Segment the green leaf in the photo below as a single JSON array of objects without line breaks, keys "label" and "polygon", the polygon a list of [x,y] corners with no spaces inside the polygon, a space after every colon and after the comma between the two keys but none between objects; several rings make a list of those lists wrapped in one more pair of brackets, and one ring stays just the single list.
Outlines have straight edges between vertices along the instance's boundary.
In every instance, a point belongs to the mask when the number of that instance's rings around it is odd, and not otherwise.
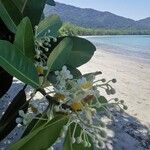
[{"label": "green leaf", "polygon": [[36,69],[34,65],[31,60],[26,57],[13,45],[9,42],[0,40],[0,66],[1,66],[9,73],[17,78],[23,82],[32,86],[35,88],[38,88],[39,86],[39,80]]},{"label": "green leaf", "polygon": [[[67,65],[67,68],[73,76],[74,79],[76,79],[80,77],[81,77],[82,74],[81,73],[77,68],[69,67]],[[56,77],[55,72],[50,72],[47,77],[47,80],[52,84],[56,84],[57,82],[57,81]]]},{"label": "green leaf", "polygon": [[62,68],[62,67],[66,62],[68,59],[69,58],[72,47],[72,42],[70,38],[64,38],[54,49],[49,56],[47,63],[48,69],[47,75],[46,76],[48,75],[50,71],[58,70]]},{"label": "green leaf", "polygon": [[[15,97],[10,104],[2,117],[0,121],[0,140],[4,139],[16,126],[17,125],[16,120],[17,117],[19,117],[18,111],[20,110],[18,109],[21,109],[25,111],[27,110],[28,106],[28,102],[26,100],[26,95],[24,89],[22,89]],[[24,104],[24,108],[23,106]]]},{"label": "green leaf", "polygon": [[71,67],[67,66],[67,68],[73,76],[74,79],[80,78],[82,75],[80,71],[76,68]]},{"label": "green leaf", "polygon": [[28,17],[25,17],[18,26],[17,29],[17,30],[14,43],[18,49],[22,51],[24,55],[31,59],[32,60],[33,60],[35,55],[34,44],[34,37],[31,23]]},{"label": "green leaf", "polygon": [[107,100],[104,96],[100,96],[98,99],[98,101],[102,104],[107,103]]},{"label": "green leaf", "polygon": [[22,13],[24,5],[26,1],[26,0],[12,0],[17,7]]},{"label": "green leaf", "polygon": [[[43,120],[43,119],[47,119],[47,115],[45,113],[43,114],[38,114],[35,119],[33,119],[27,127],[22,136],[22,138],[27,135],[34,130],[43,125],[46,124],[47,120]],[[40,119],[37,119],[38,118]]]},{"label": "green leaf", "polygon": [[[65,64],[67,66],[69,66],[75,68],[80,66],[86,63],[90,60],[94,53],[96,49],[94,45],[92,43],[85,39],[84,38],[76,37],[66,36],[71,39],[73,44],[69,58]],[[50,49],[51,52],[64,38],[67,38],[65,37],[59,37],[56,42],[53,42],[52,39],[50,43],[52,46]]]},{"label": "green leaf", "polygon": [[17,29],[17,25],[19,24],[22,19],[22,15],[20,11],[15,5],[12,0],[1,0],[0,3],[0,17],[6,25],[9,30],[15,33]]},{"label": "green leaf", "polygon": [[[47,118],[48,120],[47,115],[45,112],[43,115],[42,113],[41,119],[39,119],[32,129],[31,132],[35,130],[41,126],[47,123]],[[46,120],[43,120],[44,119]]]},{"label": "green leaf", "polygon": [[73,43],[73,45],[71,53],[68,60],[66,64],[73,67],[78,67],[86,63],[90,60],[94,53],[96,49],[94,45],[90,42],[87,40],[83,38],[75,37],[69,37],[72,39]]},{"label": "green leaf", "polygon": [[46,2],[48,5],[55,6],[56,5],[54,0],[47,0]]},{"label": "green leaf", "polygon": [[[88,139],[91,144],[91,147],[84,147],[83,143],[78,144],[76,143],[73,144],[72,141],[72,135],[75,125],[76,124],[71,124],[73,125],[70,125],[68,130],[67,133],[67,134],[64,141],[63,146],[63,150],[94,150],[93,143],[92,144],[91,139],[88,135]],[[75,134],[75,138],[77,138],[79,136],[82,129],[78,124],[76,130]]]},{"label": "green leaf", "polygon": [[50,30],[50,33],[48,34],[46,34],[54,37],[57,37],[58,35],[58,31],[60,28],[62,24],[62,23],[58,15],[52,15],[47,17],[39,23],[37,30],[37,35],[35,36],[40,37],[41,37],[45,35],[45,34],[49,32],[47,31]]},{"label": "green leaf", "polygon": [[13,76],[12,76],[8,73],[1,67],[0,68],[0,98],[8,91],[12,84]]},{"label": "green leaf", "polygon": [[107,106],[103,106],[103,104],[104,104],[108,103],[107,99],[103,96],[100,96],[98,99],[99,102],[101,103],[103,107],[96,108],[98,112],[99,111],[105,111],[105,109],[103,109]]},{"label": "green leaf", "polygon": [[26,3],[24,4],[23,15],[24,17],[28,16],[30,19],[32,23],[33,28],[36,24],[37,26],[41,18],[41,14],[42,15],[46,0],[37,0],[39,1],[35,0],[26,0]]},{"label": "green leaf", "polygon": [[62,114],[60,118],[60,116],[53,119],[45,125],[42,126],[38,128],[22,139],[20,140],[16,143],[10,147],[10,150],[25,150],[30,149],[34,150],[43,149],[47,149],[56,141],[59,136],[63,126],[68,122],[68,117],[66,116],[62,116]]}]

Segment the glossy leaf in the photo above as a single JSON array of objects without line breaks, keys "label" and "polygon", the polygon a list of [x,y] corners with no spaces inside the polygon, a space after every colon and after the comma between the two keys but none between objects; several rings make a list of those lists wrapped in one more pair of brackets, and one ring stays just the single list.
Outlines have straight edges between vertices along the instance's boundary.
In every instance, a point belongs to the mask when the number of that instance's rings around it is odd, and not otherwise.
[{"label": "glossy leaf", "polygon": [[72,42],[70,38],[64,38],[54,49],[49,56],[47,63],[48,69],[47,75],[48,75],[50,71],[58,70],[62,68],[62,66],[66,63],[69,58],[72,47]]},{"label": "glossy leaf", "polygon": [[24,5],[26,1],[27,0],[12,0],[18,9],[22,12],[24,7]]},{"label": "glossy leaf", "polygon": [[25,17],[18,26],[17,29],[17,30],[14,43],[17,48],[23,52],[23,54],[32,60],[33,60],[35,55],[34,44],[34,36],[31,23],[28,17]]},{"label": "glossy leaf", "polygon": [[[102,105],[108,103],[107,99],[103,96],[100,96],[98,99],[98,100]],[[103,109],[107,106],[105,106],[97,108],[97,111],[105,111],[105,109]]]},{"label": "glossy leaf", "polygon": [[[25,130],[22,136],[20,137],[22,138],[28,135],[34,127],[35,125],[35,123],[36,125],[38,121],[44,121],[42,120],[37,119],[41,117],[41,114],[39,114],[36,116],[37,117],[33,119],[29,124]],[[44,122],[45,124],[45,121]]]},{"label": "glossy leaf", "polygon": [[47,0],[46,2],[48,5],[55,6],[56,5],[54,0]]},{"label": "glossy leaf", "polygon": [[24,7],[23,12],[22,12],[24,17],[28,16],[30,18],[33,28],[36,24],[37,26],[41,18],[41,14],[42,15],[46,0],[37,0],[39,1],[35,0],[26,0],[26,4],[25,2]]},{"label": "glossy leaf", "polygon": [[0,66],[1,66],[9,73],[25,83],[30,85],[34,87],[34,88],[38,88],[39,84],[39,81],[35,66],[34,65],[31,60],[24,56],[15,46],[10,43],[9,42],[0,40]]},{"label": "glossy leaf", "polygon": [[[37,30],[37,37],[41,37],[45,35],[47,32],[47,35],[54,36],[52,37],[57,37],[58,35],[58,31],[62,25],[62,23],[58,15],[52,15],[47,17],[39,23]],[[51,33],[48,33],[48,29],[50,32]]]},{"label": "glossy leaf", "polygon": [[17,29],[17,25],[19,24],[22,19],[22,15],[20,11],[16,6],[12,0],[1,0],[0,3],[0,17],[6,25],[10,31],[14,32],[15,33]]},{"label": "glossy leaf", "polygon": [[80,71],[76,68],[71,67],[67,66],[68,69],[73,76],[74,79],[80,78],[82,75]]},{"label": "glossy leaf", "polygon": [[[50,82],[52,84],[56,84],[57,82],[56,76],[54,71],[52,72],[50,72],[47,77],[48,82]],[[48,84],[48,86],[49,86],[49,85]]]},{"label": "glossy leaf", "polygon": [[0,121],[0,140],[4,139],[16,126],[17,125],[16,120],[17,117],[19,116],[18,111],[21,109],[25,111],[27,110],[28,106],[28,102],[26,101],[26,97],[24,89],[20,91],[14,98],[10,104],[2,117]]},{"label": "glossy leaf", "polygon": [[[47,119],[48,119],[46,114],[45,113],[43,114],[38,114],[35,119],[33,119],[27,127],[22,136],[22,138],[27,135],[31,132],[35,130],[41,126],[47,123]],[[37,119],[38,118],[40,119]]]},{"label": "glossy leaf", "polygon": [[[78,67],[86,63],[90,60],[94,53],[96,49],[94,45],[89,41],[83,38],[78,37],[74,37],[68,36],[72,41],[73,45],[71,50],[69,58],[65,64],[66,66],[70,66],[74,68]],[[67,37],[59,37],[58,39],[57,37],[57,42],[53,42],[52,39],[50,43],[52,46],[50,49],[50,52],[53,51],[54,48],[65,38]]]},{"label": "glossy leaf", "polygon": [[0,68],[0,98],[8,91],[12,84],[13,76],[12,76],[8,73],[1,67]]},{"label": "glossy leaf", "polygon": [[67,123],[68,119],[68,117],[64,116],[65,117],[61,116],[60,118],[60,116],[53,119],[45,125],[38,128],[22,139],[10,147],[10,150],[25,150],[30,149],[34,150],[41,149],[47,149],[56,141],[60,134],[62,127]]},{"label": "glossy leaf", "polygon": [[[64,141],[63,146],[63,150],[94,150],[93,143],[92,143],[90,138],[88,135],[88,140],[90,141],[91,145],[91,147],[84,147],[83,143],[77,144],[79,143],[74,143],[73,145],[72,140],[72,135],[74,128],[75,124],[71,124],[73,125],[69,126],[69,128],[67,132],[67,134]],[[82,129],[79,125],[78,125],[76,129],[75,135],[75,139],[76,138],[79,136]]]},{"label": "glossy leaf", "polygon": [[107,103],[107,99],[103,96],[100,96],[98,99],[101,104]]},{"label": "glossy leaf", "polygon": [[83,38],[75,37],[70,37],[73,42],[73,45],[71,53],[68,60],[66,64],[73,67],[78,67],[86,63],[90,60],[94,53],[96,49],[94,45],[90,42],[87,40]]}]

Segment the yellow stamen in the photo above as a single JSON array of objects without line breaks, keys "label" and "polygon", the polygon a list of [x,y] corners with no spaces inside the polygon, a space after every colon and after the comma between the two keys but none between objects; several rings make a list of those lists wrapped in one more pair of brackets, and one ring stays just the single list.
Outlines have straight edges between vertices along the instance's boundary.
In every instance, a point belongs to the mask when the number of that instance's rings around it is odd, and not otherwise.
[{"label": "yellow stamen", "polygon": [[43,67],[39,66],[38,65],[37,70],[38,74],[40,75],[44,74],[44,70]]},{"label": "yellow stamen", "polygon": [[81,109],[83,106],[81,102],[74,102],[70,105],[71,107],[74,111],[81,110]]},{"label": "yellow stamen", "polygon": [[36,108],[32,106],[31,105],[31,109],[33,113],[37,113],[38,112],[37,108]]},{"label": "yellow stamen", "polygon": [[86,89],[91,89],[93,85],[92,82],[88,81],[86,82],[82,84],[81,83],[81,88]]},{"label": "yellow stamen", "polygon": [[58,100],[62,100],[62,102],[65,98],[65,95],[58,93],[57,92],[54,96],[54,98],[56,98]]}]

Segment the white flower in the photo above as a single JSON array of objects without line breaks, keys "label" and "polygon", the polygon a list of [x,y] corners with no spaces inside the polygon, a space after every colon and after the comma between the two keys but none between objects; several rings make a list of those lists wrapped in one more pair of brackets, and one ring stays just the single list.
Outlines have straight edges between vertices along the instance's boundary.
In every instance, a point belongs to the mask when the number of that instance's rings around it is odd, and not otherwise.
[{"label": "white flower", "polygon": [[30,103],[30,104],[33,108],[38,109],[36,110],[40,113],[43,113],[45,111],[49,104],[45,98],[41,99],[32,100]]},{"label": "white flower", "polygon": [[23,110],[19,110],[19,116],[21,116],[16,119],[16,123],[20,124],[23,123],[23,125],[27,125],[32,121],[33,117],[34,117],[32,113],[29,113],[29,112],[25,114]]},{"label": "white flower", "polygon": [[82,78],[77,80],[77,83],[80,85],[85,84],[83,83],[87,82],[86,78],[84,77],[83,77]]},{"label": "white flower", "polygon": [[73,75],[71,74],[69,70],[68,71],[66,66],[63,66],[61,71],[55,71],[55,74],[57,77],[56,76],[57,80],[57,81],[61,82],[59,81],[64,81],[68,79],[73,79]]}]

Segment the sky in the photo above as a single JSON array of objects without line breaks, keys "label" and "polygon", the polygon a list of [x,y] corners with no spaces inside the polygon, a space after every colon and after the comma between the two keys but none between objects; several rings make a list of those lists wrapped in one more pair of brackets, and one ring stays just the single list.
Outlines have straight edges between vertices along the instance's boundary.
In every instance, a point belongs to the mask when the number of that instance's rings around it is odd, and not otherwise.
[{"label": "sky", "polygon": [[125,17],[130,18],[136,20],[142,19],[148,17],[150,17],[150,0],[57,0],[55,1],[67,4],[71,4],[71,5],[83,8],[91,8],[102,11],[108,11],[115,14]]}]

